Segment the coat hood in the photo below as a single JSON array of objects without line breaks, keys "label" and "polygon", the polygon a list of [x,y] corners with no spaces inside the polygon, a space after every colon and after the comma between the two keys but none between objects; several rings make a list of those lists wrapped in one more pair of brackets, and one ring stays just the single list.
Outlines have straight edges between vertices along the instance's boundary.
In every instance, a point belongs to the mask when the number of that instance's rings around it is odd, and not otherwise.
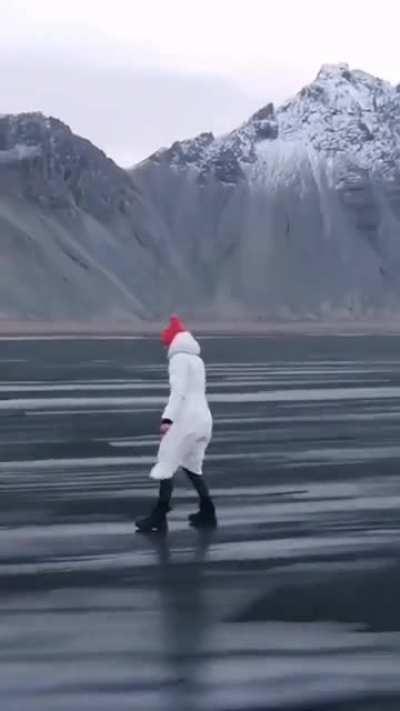
[{"label": "coat hood", "polygon": [[190,332],[186,331],[177,334],[173,340],[168,351],[168,357],[170,358],[175,355],[179,353],[186,353],[186,354],[199,356],[201,351],[200,345]]}]

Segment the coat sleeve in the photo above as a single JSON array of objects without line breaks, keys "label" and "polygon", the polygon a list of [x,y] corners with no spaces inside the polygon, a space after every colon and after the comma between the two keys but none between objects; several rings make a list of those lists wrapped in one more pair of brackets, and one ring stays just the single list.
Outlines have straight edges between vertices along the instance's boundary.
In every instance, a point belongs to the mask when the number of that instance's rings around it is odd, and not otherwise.
[{"label": "coat sleeve", "polygon": [[188,361],[185,354],[177,354],[170,359],[169,366],[170,395],[168,403],[162,415],[162,419],[174,422],[187,395],[188,377]]}]

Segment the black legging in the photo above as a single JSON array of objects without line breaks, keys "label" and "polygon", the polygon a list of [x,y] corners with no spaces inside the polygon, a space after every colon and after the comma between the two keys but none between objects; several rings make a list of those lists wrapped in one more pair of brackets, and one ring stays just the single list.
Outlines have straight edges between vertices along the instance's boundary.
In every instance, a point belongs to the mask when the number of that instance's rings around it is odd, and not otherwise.
[{"label": "black legging", "polygon": [[210,493],[206,482],[203,475],[197,475],[186,469],[183,470],[189,479],[192,485],[198,494],[201,499],[210,499]]},{"label": "black legging", "polygon": [[[189,480],[199,496],[200,500],[210,499],[210,493],[206,482],[203,476],[195,474],[186,469],[183,469]],[[161,480],[159,488],[159,501],[165,505],[169,505],[172,496],[174,485],[174,478]]]},{"label": "black legging", "polygon": [[159,502],[165,505],[169,505],[172,496],[174,485],[174,481],[173,477],[169,479],[165,479],[160,481],[159,490]]}]

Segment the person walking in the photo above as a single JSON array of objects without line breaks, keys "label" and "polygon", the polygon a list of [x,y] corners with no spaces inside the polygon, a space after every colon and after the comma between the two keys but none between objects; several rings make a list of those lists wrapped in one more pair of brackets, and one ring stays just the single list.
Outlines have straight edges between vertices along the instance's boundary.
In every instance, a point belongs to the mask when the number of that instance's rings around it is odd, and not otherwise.
[{"label": "person walking", "polygon": [[137,530],[141,532],[161,532],[167,530],[167,515],[171,508],[171,500],[174,484],[174,474],[181,467],[199,496],[199,510],[189,516],[190,525],[200,528],[205,527],[215,527],[217,523],[215,507],[203,474],[203,462],[212,434],[212,418],[206,395],[206,376],[205,365],[200,355],[200,345],[177,316],[172,316],[168,327],[162,332],[162,342],[168,351],[170,395],[167,405],[162,415],[160,431],[161,437],[157,460],[150,473],[151,478],[159,482],[158,500],[149,515],[135,520]]}]

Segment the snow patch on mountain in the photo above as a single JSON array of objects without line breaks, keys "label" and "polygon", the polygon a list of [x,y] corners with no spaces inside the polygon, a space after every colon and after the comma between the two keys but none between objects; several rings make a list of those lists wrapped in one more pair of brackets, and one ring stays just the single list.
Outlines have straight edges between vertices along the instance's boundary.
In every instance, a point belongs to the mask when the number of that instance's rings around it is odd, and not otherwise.
[{"label": "snow patch on mountain", "polygon": [[0,150],[0,163],[11,163],[17,161],[30,160],[41,155],[41,148],[38,146],[31,146],[23,144],[17,144],[12,148],[4,150]]}]

